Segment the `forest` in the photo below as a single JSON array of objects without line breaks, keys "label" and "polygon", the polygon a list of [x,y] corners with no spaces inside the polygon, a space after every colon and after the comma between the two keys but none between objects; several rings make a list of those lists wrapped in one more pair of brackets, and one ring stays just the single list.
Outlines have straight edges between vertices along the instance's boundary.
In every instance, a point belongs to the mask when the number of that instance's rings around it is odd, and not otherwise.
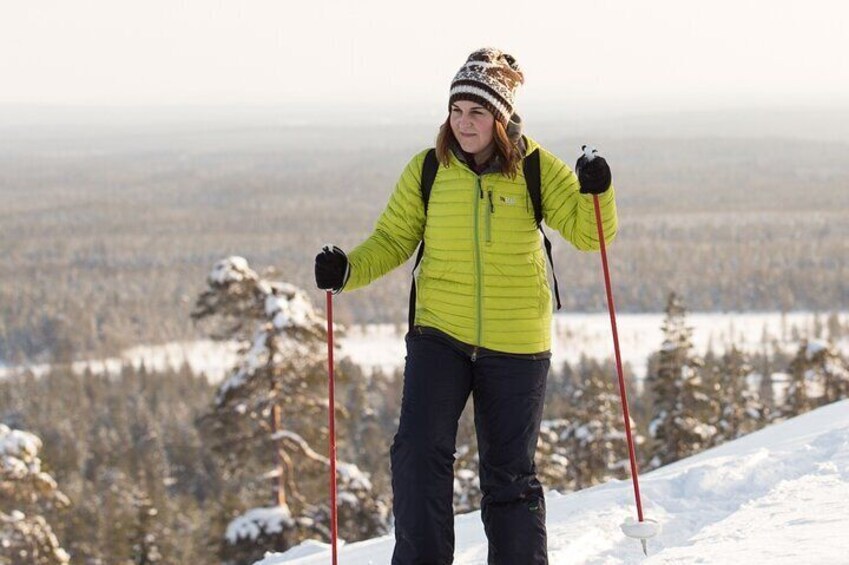
[{"label": "forest", "polygon": [[[324,321],[301,288],[261,277],[243,261],[220,260],[193,304],[192,316],[210,338],[239,340],[245,344],[227,379],[215,387],[186,367],[178,371],[155,372],[127,365],[118,375],[84,374],[57,363],[47,375],[22,374],[0,381],[0,447],[5,454],[0,470],[0,534],[6,541],[0,563],[103,563],[130,564],[218,562],[230,565],[249,565],[269,551],[283,551],[306,539],[329,540],[327,392]],[[747,354],[728,343],[724,353],[695,354],[684,298],[673,293],[667,297],[662,343],[650,359],[645,382],[628,390],[640,469],[650,470],[849,395],[849,360],[835,344],[849,336],[849,327],[834,315],[811,336],[792,328],[799,337],[796,351],[773,349],[765,342],[762,354]],[[627,454],[612,361],[586,358],[576,365],[558,364],[550,372],[537,458],[538,473],[547,488],[566,493],[627,475]],[[400,412],[402,374],[365,373],[345,360],[339,365],[337,387],[340,537],[351,542],[387,533],[391,526],[391,493],[388,452]],[[455,513],[475,511],[481,503],[471,405],[462,417],[456,452]]]},{"label": "forest", "polygon": [[[432,144],[437,128],[423,125],[168,124],[0,128],[0,364],[14,368],[0,385],[0,565],[55,564],[251,563],[268,550],[282,551],[306,539],[328,540],[326,336],[313,279],[313,256],[328,241],[348,250],[368,236],[407,160]],[[622,312],[664,312],[663,341],[648,362],[645,381],[629,389],[641,469],[652,469],[849,395],[846,352],[837,347],[849,329],[833,315],[812,334],[793,329],[797,342],[791,352],[765,343],[761,353],[746,353],[727,342],[720,352],[695,353],[687,313],[721,311],[849,311],[849,143],[760,136],[726,138],[612,134],[595,141],[613,166],[621,231],[609,250],[617,305]],[[553,363],[538,451],[538,470],[546,487],[566,493],[627,475],[619,402],[611,360],[584,358],[580,363]],[[392,525],[388,453],[400,409],[402,374],[369,373],[344,359],[338,366],[337,401],[341,536],[350,542],[386,533]],[[128,364],[116,373],[80,373],[71,362],[115,356],[128,347],[208,338],[235,341],[242,349],[224,381],[213,384],[189,367],[161,370]],[[607,308],[597,255],[577,252],[549,229],[565,311],[598,312]],[[411,265],[337,301],[337,322],[405,322]],[[475,511],[480,501],[473,422],[467,405],[457,442],[455,512]],[[526,132],[571,164],[585,133],[548,123]],[[50,370],[36,375],[25,367],[46,362]]]},{"label": "forest", "polygon": [[[193,339],[198,335],[190,320],[191,302],[212,262],[234,254],[276,269],[283,280],[312,289],[312,258],[327,241],[349,250],[368,236],[406,162],[418,151],[433,144],[436,127],[389,125],[360,126],[154,125],[142,127],[121,126],[6,129],[0,140],[0,363],[60,362],[75,358],[112,355],[129,346]],[[627,312],[661,312],[670,290],[684,294],[692,311],[840,311],[849,309],[849,191],[849,144],[833,141],[816,142],[752,135],[746,138],[609,137],[596,142],[613,167],[621,230],[609,252],[618,307]],[[606,304],[596,256],[576,252],[556,234],[550,233],[565,311],[601,312]],[[409,264],[340,302],[338,316],[344,322],[403,322],[411,268]],[[526,132],[571,165],[581,139],[549,124]]]}]

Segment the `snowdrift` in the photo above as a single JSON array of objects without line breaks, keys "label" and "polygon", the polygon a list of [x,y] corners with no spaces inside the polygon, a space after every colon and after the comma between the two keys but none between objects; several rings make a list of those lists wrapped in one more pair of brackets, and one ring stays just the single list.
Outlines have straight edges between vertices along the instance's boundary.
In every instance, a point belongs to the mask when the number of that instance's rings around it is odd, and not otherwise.
[{"label": "snowdrift", "polygon": [[[772,563],[849,563],[846,541],[849,526],[849,412],[849,399],[817,410],[641,476],[645,515],[663,523],[662,535],[649,541],[649,558],[644,558],[639,542],[625,538],[618,526],[634,514],[633,491],[629,481],[616,481],[567,495],[548,492],[548,542],[550,562],[554,565],[589,563]],[[486,542],[478,512],[455,517],[456,539],[455,563],[463,565],[486,564]],[[393,542],[392,535],[342,546],[338,555],[340,564],[383,565],[391,561]],[[331,561],[328,545],[309,541],[283,554],[269,554],[255,565],[325,565]]]}]

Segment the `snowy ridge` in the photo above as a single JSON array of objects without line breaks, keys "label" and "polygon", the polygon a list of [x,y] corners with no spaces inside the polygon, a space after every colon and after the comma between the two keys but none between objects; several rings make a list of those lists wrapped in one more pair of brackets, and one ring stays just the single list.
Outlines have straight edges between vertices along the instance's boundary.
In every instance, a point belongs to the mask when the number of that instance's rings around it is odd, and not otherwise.
[{"label": "snowy ridge", "polygon": [[[819,409],[662,468],[641,477],[645,516],[663,523],[663,533],[649,542],[649,558],[644,558],[638,542],[624,537],[618,526],[635,514],[631,481],[614,481],[565,496],[552,492],[547,493],[549,562],[559,565],[587,563],[763,563],[847,563],[845,532],[849,531],[849,512],[845,501],[849,499],[849,399]],[[455,518],[457,538],[455,561],[458,565],[486,564],[486,543],[478,512]],[[342,547],[339,562],[360,565],[389,563],[393,543],[391,535]],[[284,554],[269,555],[255,565],[323,565],[329,561],[329,549],[319,552],[315,541],[309,543],[310,556],[301,545]]]}]

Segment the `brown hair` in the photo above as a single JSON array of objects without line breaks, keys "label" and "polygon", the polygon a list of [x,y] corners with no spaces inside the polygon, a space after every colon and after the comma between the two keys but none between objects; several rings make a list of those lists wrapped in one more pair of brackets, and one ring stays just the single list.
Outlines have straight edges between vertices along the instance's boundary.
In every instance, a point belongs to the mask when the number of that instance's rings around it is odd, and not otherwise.
[{"label": "brown hair", "polygon": [[[501,173],[512,178],[517,175],[523,156],[520,152],[517,144],[510,140],[503,124],[497,118],[494,123],[493,140],[495,144],[495,152],[499,159]],[[449,166],[452,147],[459,145],[451,129],[449,116],[440,127],[436,142],[436,153],[438,161],[444,166]]]}]

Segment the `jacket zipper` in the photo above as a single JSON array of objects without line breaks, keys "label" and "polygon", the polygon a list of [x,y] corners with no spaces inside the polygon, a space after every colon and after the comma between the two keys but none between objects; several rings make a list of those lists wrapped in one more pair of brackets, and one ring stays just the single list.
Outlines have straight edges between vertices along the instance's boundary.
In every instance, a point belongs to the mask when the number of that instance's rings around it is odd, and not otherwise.
[{"label": "jacket zipper", "polygon": [[482,315],[482,278],[483,274],[479,233],[479,226],[480,206],[479,202],[483,201],[483,193],[480,175],[476,175],[476,181],[477,193],[474,198],[474,246],[476,281],[476,303],[477,333],[476,345],[482,344],[482,330],[483,326]]}]

